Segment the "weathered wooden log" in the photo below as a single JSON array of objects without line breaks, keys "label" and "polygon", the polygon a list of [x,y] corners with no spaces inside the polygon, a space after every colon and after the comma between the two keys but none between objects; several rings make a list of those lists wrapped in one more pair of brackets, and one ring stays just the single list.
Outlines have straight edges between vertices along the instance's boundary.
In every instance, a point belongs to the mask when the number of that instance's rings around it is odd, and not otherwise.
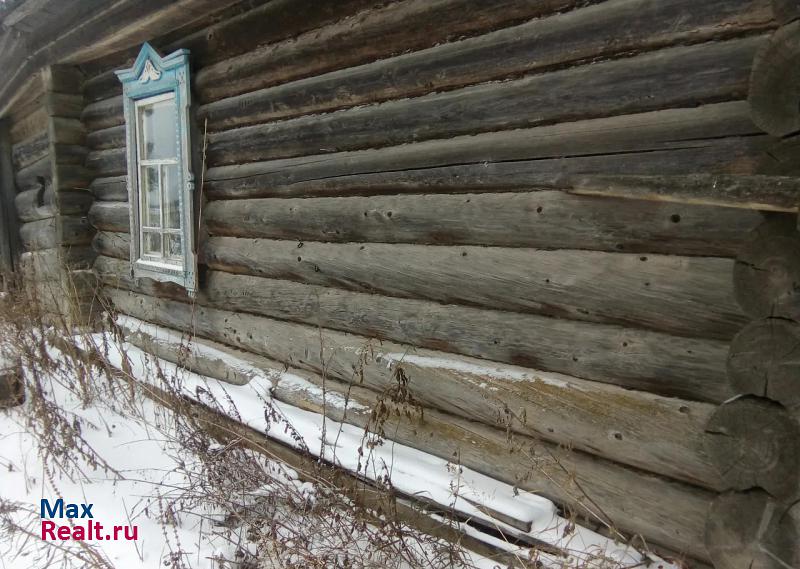
[{"label": "weathered wooden log", "polygon": [[760,49],[753,64],[748,99],[750,103],[754,122],[767,132],[777,136],[783,136],[800,130],[800,109],[798,103],[800,99],[800,76],[795,73],[797,62],[800,58],[800,21],[796,21],[777,30],[769,42]]},{"label": "weathered wooden log", "polygon": [[704,205],[794,213],[800,209],[800,183],[796,177],[780,176],[743,176],[704,174],[694,174],[683,176],[606,176],[600,175],[577,178],[569,191],[574,194],[589,195]]},{"label": "weathered wooden log", "polygon": [[130,221],[129,206],[128,202],[110,202],[98,201],[93,203],[89,212],[89,220],[94,227],[100,230],[118,232],[130,232]]},{"label": "weathered wooden log", "polygon": [[772,6],[775,17],[779,23],[784,24],[788,23],[796,19],[800,18],[800,3],[796,0],[772,0]]},{"label": "weathered wooden log", "polygon": [[67,246],[37,251],[25,252],[20,257],[20,268],[23,274],[31,278],[52,278],[65,270],[82,270],[91,269],[96,255],[91,248],[84,246]]},{"label": "weathered wooden log", "polygon": [[[502,430],[493,429],[427,408],[421,416],[413,402],[404,407],[391,397],[391,378],[380,395],[358,386],[349,386],[332,379],[295,369],[284,375],[286,366],[252,354],[241,352],[196,337],[192,341],[200,349],[188,350],[177,343],[171,343],[160,334],[156,338],[129,320],[123,327],[129,331],[128,340],[148,350],[157,343],[157,353],[166,359],[224,380],[230,377],[231,370],[207,348],[212,348],[235,356],[270,375],[273,381],[274,395],[278,400],[374,431],[383,430],[390,439],[447,459],[458,456],[461,464],[501,480],[544,495],[581,515],[591,512],[591,516],[612,521],[616,528],[644,535],[650,540],[706,559],[702,539],[706,511],[714,494],[676,483],[528,437],[520,436],[509,439]],[[660,506],[656,508],[646,502],[655,499]],[[329,396],[323,399],[323,384]],[[376,422],[376,416],[384,421],[382,426]],[[350,400],[346,413],[343,404]],[[206,323],[198,322],[205,329]]]},{"label": "weathered wooden log", "polygon": [[18,194],[15,199],[17,214],[20,220],[24,222],[35,221],[52,217],[58,214],[67,215],[77,215],[86,214],[93,201],[93,196],[85,191],[63,191],[56,193],[53,188],[49,187],[28,190]]},{"label": "weathered wooden log", "polygon": [[[413,398],[426,406],[445,410],[467,419],[484,423],[503,430],[540,438],[711,489],[725,487],[707,460],[703,448],[704,426],[714,409],[711,405],[658,397],[573,378],[494,364],[488,367],[478,361],[441,354],[431,357],[395,354],[386,362],[379,353],[372,353],[365,364],[375,365],[383,362],[388,372],[381,376],[380,385],[366,380],[362,384],[379,391],[391,390],[396,384],[396,370],[400,369]],[[191,370],[241,384],[246,382],[246,372],[227,370],[224,355],[205,354],[202,344],[198,344],[199,353],[184,354],[183,361],[191,362]],[[144,332],[139,332],[137,338],[171,361],[180,356],[180,343],[154,346],[165,343]]]},{"label": "weathered wooden log", "polygon": [[753,136],[760,131],[752,122],[747,102],[731,102],[686,109],[673,109],[629,115],[423,142],[383,149],[351,152],[213,168],[206,175],[205,191],[211,198],[276,196],[337,195],[352,193],[393,193],[418,190],[420,194],[438,191],[458,192],[468,188],[495,189],[525,188],[559,184],[568,188],[570,176],[578,174],[654,174],[721,173],[742,174],[765,173],[789,165],[796,168],[800,147],[785,148],[769,136]]},{"label": "weathered wooden log", "polygon": [[776,318],[770,318],[756,321],[745,327],[734,339],[730,347],[727,364],[728,375],[733,391],[739,394],[750,394],[768,398],[779,402],[791,410],[800,409],[800,323],[791,320]]},{"label": "weathered wooden log", "polygon": [[[363,12],[355,16],[280,43],[263,47],[200,69],[196,75],[195,88],[204,101],[215,100],[304,77],[320,75],[325,72],[386,58],[394,54],[422,49],[465,35],[475,35],[573,7],[582,3],[574,0],[548,0],[534,4],[518,0],[492,0],[478,4],[467,0],[412,0],[401,4],[391,4],[382,8]],[[440,21],[447,21],[447,26],[440,26]]]},{"label": "weathered wooden log", "polygon": [[50,116],[75,119],[80,119],[84,104],[83,96],[81,94],[58,92],[51,91],[45,94],[44,101]]},{"label": "weathered wooden log", "polygon": [[2,409],[19,406],[25,401],[25,392],[24,383],[22,379],[22,370],[17,366],[13,367],[7,368],[0,370],[0,409]]},{"label": "weathered wooden log", "polygon": [[[31,108],[31,112],[25,116],[13,121],[10,134],[12,143],[16,144],[30,138],[40,132],[47,130],[47,124],[48,116],[46,111],[43,107],[39,98],[33,97],[37,104]],[[42,97],[40,92],[39,97]]]},{"label": "weathered wooden log", "polygon": [[91,132],[116,126],[124,125],[123,104],[122,95],[113,97],[92,103],[85,106],[81,116],[81,120],[87,131]]},{"label": "weathered wooden log", "polygon": [[758,213],[734,209],[568,195],[560,191],[447,195],[407,195],[368,197],[213,201],[204,209],[204,219],[211,235],[341,242],[371,242],[518,247],[531,247],[543,249],[577,249],[717,256],[734,256],[762,218]]},{"label": "weathered wooden log", "polygon": [[800,426],[790,413],[780,405],[769,400],[748,396],[725,403],[712,416],[706,428],[710,436],[705,439],[708,455],[716,465],[719,473],[730,489],[739,490],[760,487],[779,499],[790,500],[797,497],[800,480]]},{"label": "weathered wooden log", "polygon": [[126,145],[126,128],[124,124],[118,126],[114,126],[89,133],[86,140],[87,146],[93,150],[105,150],[123,147]]},{"label": "weathered wooden log", "polygon": [[89,221],[85,216],[58,216],[50,218],[22,224],[20,231],[21,241],[27,251],[31,251],[69,245],[88,245],[91,241],[92,233]]},{"label": "weathered wooden log", "polygon": [[111,177],[125,174],[127,170],[127,162],[126,147],[116,148],[89,152],[86,159],[86,166],[94,172],[99,177]]},{"label": "weathered wooden log", "polygon": [[[379,340],[405,342],[413,345],[558,372],[685,399],[716,402],[727,400],[731,394],[724,372],[726,344],[718,341],[690,339],[608,325],[582,323],[532,315],[516,314],[324,289],[289,282],[232,275],[214,271],[209,274],[208,284],[201,298],[204,304],[228,310],[237,310],[355,333]],[[146,290],[132,283],[124,261],[100,257],[95,265],[100,273],[107,275],[109,284],[167,297],[180,298],[181,289],[161,283],[145,283]]]},{"label": "weathered wooden log", "polygon": [[208,165],[215,166],[245,162],[396,145],[410,142],[569,121],[642,112],[691,103],[698,104],[743,98],[746,94],[751,64],[756,51],[767,39],[759,36],[703,45],[671,48],[649,54],[542,74],[506,82],[484,84],[454,91],[395,101],[318,116],[303,117],[280,122],[244,127],[209,135]]},{"label": "weathered wooden log", "polygon": [[[747,322],[734,298],[730,276],[734,261],[727,259],[625,254],[567,250],[549,251],[466,246],[456,247],[380,244],[326,243],[213,237],[204,244],[204,261],[210,268],[236,273],[408,298],[420,298],[520,312],[531,312],[579,320],[617,323],[691,336],[730,339]],[[122,258],[110,245],[99,252]]]},{"label": "weathered wooden log", "polygon": [[19,191],[23,191],[44,185],[52,179],[52,158],[49,153],[29,166],[15,172],[15,183]]},{"label": "weathered wooden log", "polygon": [[[771,8],[766,2],[716,0],[699,5],[689,0],[668,0],[656,4],[642,0],[614,0],[549,17],[537,19],[475,38],[449,43],[372,63],[216,101],[200,108],[199,116],[208,118],[210,129],[216,130],[327,111],[368,103],[410,97],[547,69],[585,60],[646,51],[691,39],[697,42],[774,26]],[[229,84],[225,81],[216,88],[224,88]]]},{"label": "weathered wooden log", "polygon": [[86,139],[86,131],[83,124],[79,119],[56,117],[51,116],[49,119],[53,128],[48,129],[54,143],[81,145],[85,145]]},{"label": "weathered wooden log", "polygon": [[102,201],[123,201],[127,202],[128,198],[127,191],[127,176],[114,176],[116,177],[96,178],[90,183],[90,190],[96,199]]},{"label": "weathered wooden log", "polygon": [[796,229],[796,222],[793,216],[772,217],[752,231],[737,257],[733,275],[735,296],[745,312],[754,318],[781,317],[800,319],[800,234]]},{"label": "weathered wooden log", "polygon": [[[53,186],[58,193],[70,191],[79,191],[87,194],[93,175],[92,171],[86,168],[82,165],[57,163],[53,170]],[[56,155],[56,160],[59,160],[59,155]]]},{"label": "weathered wooden log", "polygon": [[92,243],[92,247],[98,254],[128,261],[130,257],[130,235],[126,233],[99,231],[94,237]]},{"label": "weathered wooden log", "polygon": [[754,489],[746,492],[723,494],[712,503],[709,513],[705,541],[707,551],[717,569],[787,569],[800,566],[800,507],[788,508],[760,489]]},{"label": "weathered wooden log", "polygon": [[15,170],[19,170],[24,168],[45,157],[49,151],[49,145],[50,143],[47,130],[36,134],[32,137],[13,145],[12,150],[12,159]]}]

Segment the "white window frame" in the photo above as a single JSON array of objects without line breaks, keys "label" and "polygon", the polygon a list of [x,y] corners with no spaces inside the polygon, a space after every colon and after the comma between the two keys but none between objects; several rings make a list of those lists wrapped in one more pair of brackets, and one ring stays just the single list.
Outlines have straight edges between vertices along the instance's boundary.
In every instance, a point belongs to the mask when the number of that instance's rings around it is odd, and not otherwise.
[{"label": "white window frame", "polygon": [[[123,85],[123,103],[126,125],[128,189],[131,226],[131,275],[136,279],[144,278],[175,283],[185,288],[189,296],[195,296],[197,284],[194,202],[194,177],[190,157],[190,99],[188,50],[179,50],[163,58],[146,42],[132,68],[115,72]],[[174,159],[157,159],[145,160],[141,159],[142,141],[139,111],[144,106],[171,100],[175,105],[175,117],[176,155]],[[143,210],[144,204],[141,175],[143,166],[159,164],[159,207],[161,211],[161,227],[156,230],[161,237],[162,256],[144,254],[144,236],[147,231],[143,224]],[[180,229],[166,229],[162,181],[163,165],[178,165],[179,189]],[[182,246],[182,257],[168,260],[165,256],[165,234],[181,234]]]}]

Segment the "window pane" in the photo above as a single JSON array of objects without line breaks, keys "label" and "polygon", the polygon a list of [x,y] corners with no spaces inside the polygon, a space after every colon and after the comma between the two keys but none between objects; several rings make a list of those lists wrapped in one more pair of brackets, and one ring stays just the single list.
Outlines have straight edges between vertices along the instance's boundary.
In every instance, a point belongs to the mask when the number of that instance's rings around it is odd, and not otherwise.
[{"label": "window pane", "polygon": [[182,240],[181,235],[174,235],[168,234],[164,236],[166,240],[165,247],[166,256],[175,260],[182,260],[183,255]]},{"label": "window pane", "polygon": [[162,159],[177,159],[176,139],[177,135],[177,126],[175,104],[174,97],[158,102],[139,106],[139,133],[141,149],[141,159],[147,160]]},{"label": "window pane", "polygon": [[142,250],[145,255],[161,257],[162,256],[161,241],[161,235],[157,233],[153,233],[145,232],[143,235],[143,245]]},{"label": "window pane", "polygon": [[172,229],[181,229],[180,200],[180,181],[178,175],[178,169],[177,165],[165,165],[163,168],[163,176],[162,180],[164,193],[164,203],[165,213],[164,218],[166,227]]},{"label": "window pane", "polygon": [[157,228],[161,226],[161,207],[159,177],[159,166],[145,166],[141,168],[142,220],[144,226]]}]

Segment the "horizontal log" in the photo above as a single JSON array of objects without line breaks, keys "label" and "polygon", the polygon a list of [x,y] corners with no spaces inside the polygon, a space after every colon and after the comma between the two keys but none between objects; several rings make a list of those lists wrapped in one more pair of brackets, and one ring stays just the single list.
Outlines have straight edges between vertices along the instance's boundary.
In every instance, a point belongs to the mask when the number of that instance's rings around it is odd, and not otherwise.
[{"label": "horizontal log", "polygon": [[24,191],[31,188],[43,186],[51,181],[52,177],[52,158],[49,153],[29,166],[15,172],[15,183],[18,191]]},{"label": "horizontal log", "polygon": [[114,126],[89,133],[87,137],[87,146],[93,150],[105,150],[126,147],[126,126],[124,125]]},{"label": "horizontal log", "polygon": [[800,18],[800,2],[797,0],[772,0],[773,11],[779,23],[785,24],[797,19]]},{"label": "horizontal log", "polygon": [[205,193],[213,198],[236,197],[331,195],[346,193],[364,193],[458,191],[471,187],[499,189],[530,188],[539,185],[568,184],[571,176],[578,174],[664,174],[711,173],[745,174],[764,173],[787,166],[795,168],[800,155],[800,145],[788,147],[770,137],[754,135],[760,131],[752,122],[748,105],[742,101],[681,109],[673,109],[629,115],[423,142],[376,150],[358,151],[213,168],[206,174]]},{"label": "horizontal log", "polygon": [[81,120],[87,131],[91,132],[116,126],[124,125],[123,102],[122,95],[113,97],[92,103],[85,106],[81,116]]},{"label": "horizontal log", "polygon": [[20,267],[23,274],[35,276],[57,275],[64,270],[91,269],[95,259],[96,255],[91,248],[83,246],[68,246],[37,251],[25,252],[20,255]]},{"label": "horizontal log", "polygon": [[98,231],[95,235],[92,242],[92,247],[98,254],[128,261],[130,258],[130,235],[127,233],[123,233],[103,231]]},{"label": "horizontal log", "polygon": [[[201,299],[206,305],[350,332],[381,341],[391,341],[556,372],[685,399],[715,402],[724,401],[731,395],[725,372],[726,343],[712,340],[700,340],[614,326],[555,319],[536,315],[510,313],[328,289],[295,283],[209,271]],[[101,257],[95,265],[99,272],[108,276],[109,283],[135,290],[141,290],[130,278],[124,261]],[[186,297],[181,288],[158,283],[149,283],[147,293],[176,298]]]},{"label": "horizontal log", "polygon": [[776,136],[782,136],[800,131],[800,111],[796,102],[800,97],[800,79],[794,73],[795,63],[800,57],[800,21],[795,21],[777,30],[768,43],[760,49],[754,62],[748,99],[751,106],[754,122],[767,132]]},{"label": "horizontal log", "polygon": [[[716,0],[699,5],[691,0],[671,0],[655,3],[644,0],[614,0],[545,18],[541,18],[474,38],[453,42],[360,66],[215,101],[199,108],[200,118],[208,118],[210,129],[216,130],[350,107],[363,104],[410,97],[552,68],[586,60],[604,58],[620,54],[638,53],[688,41],[696,43],[775,26],[769,2],[748,0]],[[226,89],[227,81],[213,87]]]},{"label": "horizontal log", "polygon": [[[511,444],[502,431],[426,409],[422,421],[413,416],[401,419],[394,413],[389,414],[386,432],[406,443],[447,459],[459,453],[461,464],[472,466],[486,474],[544,495],[579,513],[585,513],[587,508],[604,519],[611,518],[619,529],[647,535],[650,540],[704,558],[701,538],[708,504],[713,494],[613,464],[576,451],[568,451],[550,444],[523,437],[513,437]],[[191,305],[146,298],[112,290],[110,294],[117,309],[138,317],[149,315],[178,324],[191,318]],[[198,335],[210,331],[217,337],[237,326],[236,320],[247,316],[197,307],[196,314]],[[290,379],[275,377],[275,395],[310,410],[309,389],[293,387]],[[251,330],[253,338],[262,341],[262,351],[274,351],[273,333],[287,324],[276,322],[278,329],[263,325],[268,321],[262,319],[262,325]],[[397,383],[384,361],[377,364],[368,356],[364,375],[386,375],[383,391]],[[357,349],[348,350],[340,343],[334,350],[326,343],[325,354],[335,360],[334,368],[343,357],[355,364],[360,356]],[[338,393],[348,393],[353,400],[368,407],[376,400],[374,394],[358,387],[342,387]],[[312,355],[319,352],[320,331],[312,327],[307,327]],[[346,414],[348,422],[365,421],[370,418],[354,406]],[[212,320],[219,318],[220,325],[227,316],[234,318],[222,328],[213,326]],[[341,413],[340,409],[329,403],[325,406],[330,413]],[[337,391],[337,383],[329,378],[332,393]],[[274,340],[283,344],[288,338],[275,335]],[[390,397],[384,397],[385,405],[394,408]],[[322,405],[317,401],[312,409],[320,413]],[[294,345],[288,346],[291,351],[297,347],[297,338],[292,338]],[[299,372],[301,377],[311,380],[313,376]],[[211,369],[214,362],[206,362],[204,369]],[[325,342],[331,337],[325,330]],[[199,363],[191,356],[193,365]],[[578,490],[577,483],[586,493]]]},{"label": "horizontal log", "polygon": [[800,182],[796,177],[780,176],[726,176],[702,174],[683,176],[589,176],[576,180],[570,192],[581,195],[596,195],[600,196],[694,204],[782,212],[797,212],[800,208]]},{"label": "horizontal log", "polygon": [[[532,4],[519,0],[491,0],[477,4],[468,0],[410,0],[369,11],[282,42],[266,46],[200,69],[195,77],[195,88],[204,101],[210,101],[301,78],[319,75],[325,72],[386,58],[394,54],[422,49],[465,35],[475,35],[573,7],[582,3],[574,0],[548,0]],[[446,20],[447,26],[439,25]]]},{"label": "horizontal log", "polygon": [[85,106],[106,99],[121,96],[122,92],[122,86],[113,69],[102,72],[96,72],[84,80],[83,93]]},{"label": "horizontal log", "polygon": [[558,191],[449,195],[409,195],[368,197],[213,201],[206,206],[203,216],[211,235],[342,242],[372,242],[520,247],[548,249],[578,249],[718,256],[734,256],[747,237],[747,233],[759,224],[762,218],[755,212],[715,207],[625,200],[571,195]]},{"label": "horizontal log", "polygon": [[743,245],[737,257],[733,277],[735,295],[744,312],[754,318],[782,317],[800,320],[800,234],[797,230],[796,217],[789,215],[771,217],[752,231]]},{"label": "horizontal log", "polygon": [[724,403],[711,417],[706,429],[709,434],[704,440],[707,445],[707,454],[727,486],[733,490],[745,490],[758,487],[786,503],[797,501],[800,491],[800,425],[792,414],[780,405],[767,399],[748,396]]},{"label": "horizontal log", "polygon": [[89,214],[89,219],[91,223],[95,228],[106,231],[123,232],[130,232],[130,211],[128,202],[110,202],[97,201],[91,207]]},{"label": "horizontal log", "polygon": [[127,202],[128,198],[127,191],[127,176],[114,176],[116,177],[94,178],[90,185],[90,190],[97,200],[106,201],[123,201]]},{"label": "horizontal log", "polygon": [[88,219],[84,216],[59,216],[22,224],[20,230],[21,241],[27,251],[32,251],[70,245],[86,245],[91,242],[92,234]]},{"label": "horizontal log", "polygon": [[39,98],[33,97],[34,104],[31,108],[29,113],[12,121],[11,131],[10,131],[12,143],[16,144],[35,135],[37,133],[47,130],[48,119],[48,115]]},{"label": "horizontal log", "polygon": [[724,494],[715,499],[710,508],[705,541],[707,550],[717,569],[762,568],[783,568],[796,567],[800,562],[800,507],[788,508],[760,489],[753,489],[746,492]]},{"label": "horizontal log", "polygon": [[30,165],[46,156],[49,151],[50,141],[46,130],[37,134],[12,146],[12,159],[15,170],[20,170]]},{"label": "horizontal log", "polygon": [[800,345],[800,322],[781,318],[768,318],[755,321],[743,328],[731,343],[727,363],[728,375],[734,392],[738,394],[750,394],[765,397],[781,403],[790,410],[800,410],[800,360],[797,356],[797,350]]},{"label": "horizontal log", "polygon": [[94,174],[81,164],[70,164],[58,163],[54,169],[53,186],[58,192],[71,191],[78,191],[87,192]]},{"label": "horizontal log", "polygon": [[83,96],[80,94],[73,94],[62,92],[51,92],[45,94],[44,102],[50,116],[76,119],[80,119],[84,105]]},{"label": "horizontal log", "polygon": [[106,150],[102,150],[89,152],[86,159],[86,166],[94,172],[100,177],[107,177],[118,176],[126,173],[127,169],[127,163],[126,148],[122,147]]},{"label": "horizontal log", "polygon": [[84,125],[79,119],[74,118],[50,117],[51,128],[49,130],[54,143],[69,144],[84,146],[86,139],[86,131]]},{"label": "horizontal log", "polygon": [[50,186],[46,188],[32,189],[19,193],[14,200],[18,217],[22,222],[29,222],[49,218],[58,214],[69,215],[77,215],[86,214],[93,201],[93,197],[89,192],[71,191],[63,191],[56,194]]},{"label": "horizontal log", "polygon": [[[664,331],[681,335],[730,339],[747,321],[734,299],[731,278],[734,261],[727,259],[625,254],[567,250],[549,251],[465,246],[459,247],[307,242],[213,237],[205,242],[204,261],[211,269],[406,298],[418,298],[519,312],[529,312],[580,320],[607,322]],[[111,247],[106,254],[120,258]]]},{"label": "horizontal log", "polygon": [[585,119],[636,113],[686,105],[736,100],[746,97],[751,64],[757,49],[765,43],[766,37],[758,36],[693,46],[671,48],[648,54],[548,73],[500,83],[490,83],[448,92],[395,101],[318,116],[303,117],[275,123],[243,127],[210,135],[207,156],[210,167],[237,163],[397,145],[410,142]]}]

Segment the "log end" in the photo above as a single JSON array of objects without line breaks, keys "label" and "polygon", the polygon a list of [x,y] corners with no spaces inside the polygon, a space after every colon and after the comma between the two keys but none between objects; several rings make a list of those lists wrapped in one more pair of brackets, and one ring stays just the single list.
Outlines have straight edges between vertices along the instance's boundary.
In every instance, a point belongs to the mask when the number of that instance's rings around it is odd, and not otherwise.
[{"label": "log end", "polygon": [[752,119],[758,127],[770,134],[777,136],[784,136],[800,130],[800,19],[778,29],[770,40],[757,54],[754,61],[750,78],[749,101]]},{"label": "log end", "polygon": [[800,426],[790,413],[779,404],[765,399],[749,396],[736,399],[720,406],[711,417],[706,427],[705,445],[707,454],[728,489],[737,490],[747,490],[753,488],[762,488],[776,498],[787,499],[797,496],[800,476]]}]

